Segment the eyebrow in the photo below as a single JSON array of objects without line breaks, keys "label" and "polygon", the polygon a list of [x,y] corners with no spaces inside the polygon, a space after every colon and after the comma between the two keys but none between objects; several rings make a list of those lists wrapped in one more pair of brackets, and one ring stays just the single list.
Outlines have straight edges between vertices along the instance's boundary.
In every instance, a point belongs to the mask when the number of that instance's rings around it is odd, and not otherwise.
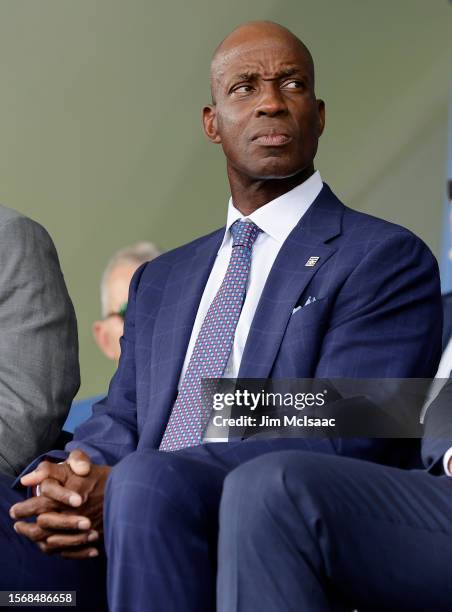
[{"label": "eyebrow", "polygon": [[[304,78],[308,78],[307,75],[302,72],[300,68],[293,67],[291,68],[283,69],[277,72],[275,76],[270,79],[263,79],[266,80],[275,80],[279,79],[283,77],[288,77],[296,75],[300,75]],[[261,76],[259,72],[253,71],[246,71],[232,76],[230,80],[255,80]]]}]

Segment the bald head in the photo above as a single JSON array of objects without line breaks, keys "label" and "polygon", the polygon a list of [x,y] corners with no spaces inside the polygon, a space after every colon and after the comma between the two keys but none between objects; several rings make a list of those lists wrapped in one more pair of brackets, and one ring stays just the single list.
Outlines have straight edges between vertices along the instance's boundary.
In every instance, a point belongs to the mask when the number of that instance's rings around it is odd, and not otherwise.
[{"label": "bald head", "polygon": [[229,63],[239,56],[245,48],[251,45],[258,45],[263,48],[273,46],[277,44],[283,45],[293,49],[305,62],[314,86],[314,63],[311,53],[301,40],[288,29],[281,25],[271,21],[252,21],[236,27],[218,46],[212,55],[210,76],[212,103],[216,103],[216,91]]}]

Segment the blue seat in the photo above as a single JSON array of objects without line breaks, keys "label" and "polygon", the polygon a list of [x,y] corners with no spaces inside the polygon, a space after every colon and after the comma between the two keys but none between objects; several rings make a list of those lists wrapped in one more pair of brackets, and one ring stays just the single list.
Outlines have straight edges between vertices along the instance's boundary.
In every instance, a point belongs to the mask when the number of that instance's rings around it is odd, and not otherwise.
[{"label": "blue seat", "polygon": [[63,431],[73,434],[76,428],[85,421],[92,415],[92,405],[104,397],[104,395],[99,395],[81,400],[74,401],[72,405],[67,418],[63,426]]}]

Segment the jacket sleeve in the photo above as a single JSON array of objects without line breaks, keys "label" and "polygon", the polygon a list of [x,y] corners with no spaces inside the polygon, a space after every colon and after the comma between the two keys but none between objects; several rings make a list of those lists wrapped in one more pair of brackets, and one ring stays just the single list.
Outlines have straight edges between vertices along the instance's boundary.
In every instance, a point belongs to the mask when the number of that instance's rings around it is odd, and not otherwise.
[{"label": "jacket sleeve", "polygon": [[[348,378],[393,379],[380,382],[379,400],[391,406],[391,398],[398,398],[407,385],[399,379],[410,378],[430,378],[435,375],[441,354],[442,312],[438,266],[434,257],[421,240],[407,231],[401,231],[376,245],[362,260],[349,276],[336,298],[329,327],[324,339],[315,376],[319,378]],[[417,440],[339,438],[334,441],[338,453],[401,466],[411,457],[418,460],[419,450]],[[422,401],[412,407],[410,418],[419,419]]]},{"label": "jacket sleeve", "polygon": [[53,446],[58,436],[80,382],[79,374],[77,328],[74,310],[66,288],[54,244],[45,229],[35,222],[25,217],[17,216],[0,225],[0,471],[13,476],[18,474],[32,458]]},{"label": "jacket sleeve", "polygon": [[64,449],[69,451],[79,448],[88,454],[94,463],[113,465],[137,448],[138,439],[136,403],[135,333],[135,317],[137,292],[142,274],[147,264],[143,264],[135,273],[131,282],[123,336],[121,340],[121,355],[118,368],[111,381],[107,397],[94,405],[92,417],[75,430],[74,438]]},{"label": "jacket sleeve", "polygon": [[423,462],[426,468],[433,473],[438,474],[443,474],[443,456],[452,446],[452,380],[449,380],[429,407],[424,419],[424,435],[422,443],[422,456]]}]

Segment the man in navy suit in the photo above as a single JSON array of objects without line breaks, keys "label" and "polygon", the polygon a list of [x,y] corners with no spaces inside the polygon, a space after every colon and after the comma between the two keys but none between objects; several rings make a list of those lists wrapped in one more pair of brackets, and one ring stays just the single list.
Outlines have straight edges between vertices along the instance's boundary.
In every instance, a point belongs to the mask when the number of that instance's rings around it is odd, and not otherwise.
[{"label": "man in navy suit", "polygon": [[3,588],[13,580],[30,583],[24,553],[35,562],[33,584],[55,588],[54,570],[60,557],[43,555],[32,546],[67,557],[64,576],[81,592],[80,575],[85,574],[85,593],[102,570],[103,553],[99,540],[103,535],[107,561],[107,586],[110,608],[170,610],[212,610],[215,599],[215,568],[218,510],[224,477],[230,470],[253,457],[281,449],[301,449],[397,464],[412,460],[403,445],[384,440],[276,439],[209,443],[209,411],[202,413],[199,396],[202,377],[431,377],[436,370],[441,344],[441,307],[437,263],[427,247],[408,230],[346,208],[315,172],[313,162],[324,125],[324,103],[315,97],[313,60],[307,48],[288,30],[270,22],[253,22],[237,29],[217,48],[212,63],[212,103],[203,109],[204,129],[209,139],[224,148],[231,193],[226,227],[165,254],[138,270],[131,283],[120,362],[106,399],[95,407],[92,419],[78,428],[65,453],[53,452],[39,467],[22,478],[22,485],[39,487],[39,494],[23,502],[19,491],[6,496],[16,531],[29,540],[9,534],[10,557],[22,558],[21,572],[2,566],[1,579]]},{"label": "man in navy suit", "polygon": [[452,582],[450,578],[450,561],[452,555],[452,383],[449,381],[427,411],[422,451],[425,470],[404,470],[349,458],[310,454],[302,451],[284,451],[258,458],[238,468],[227,477],[221,505],[218,586],[218,612],[267,612],[294,611],[325,612],[329,610],[380,610],[449,612],[452,608]]}]

